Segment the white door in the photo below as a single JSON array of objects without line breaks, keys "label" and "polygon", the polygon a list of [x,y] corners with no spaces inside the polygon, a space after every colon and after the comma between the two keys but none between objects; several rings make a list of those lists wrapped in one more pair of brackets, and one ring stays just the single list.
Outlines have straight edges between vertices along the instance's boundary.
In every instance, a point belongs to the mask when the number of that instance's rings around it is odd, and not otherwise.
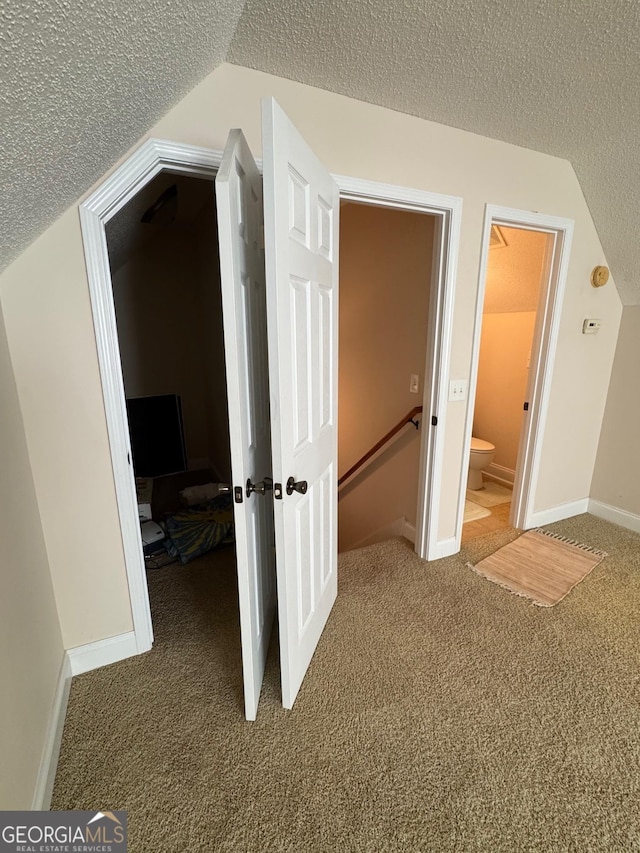
[{"label": "white door", "polygon": [[267,284],[267,313],[274,477],[277,481],[274,499],[280,652],[283,705],[291,709],[337,594],[337,333],[338,303],[337,278],[339,194],[337,185],[272,98],[263,100],[263,165],[265,208],[265,241]]},{"label": "white door", "polygon": [[273,505],[271,486],[271,436],[270,431],[263,233],[262,179],[241,131],[233,129],[229,136],[216,182],[222,296],[236,543],[245,707],[246,719],[255,720],[275,609],[275,583]]}]

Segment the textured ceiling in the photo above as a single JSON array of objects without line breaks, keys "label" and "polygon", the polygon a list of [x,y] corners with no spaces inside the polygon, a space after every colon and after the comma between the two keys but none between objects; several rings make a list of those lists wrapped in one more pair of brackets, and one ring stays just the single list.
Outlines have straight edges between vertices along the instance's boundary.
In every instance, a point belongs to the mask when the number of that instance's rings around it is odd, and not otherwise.
[{"label": "textured ceiling", "polygon": [[634,0],[402,0],[180,0],[0,0],[0,178],[4,192],[0,228],[0,269],[6,265],[150,128],[181,96],[225,59],[380,105],[569,159],[577,172],[624,303],[640,304],[640,245],[637,239],[640,204],[640,61],[640,5]]},{"label": "textured ceiling", "polygon": [[242,0],[75,0],[0,0],[0,183],[3,192],[0,219],[0,270],[4,267],[101,176],[190,89],[224,60],[243,5]]},{"label": "textured ceiling", "polygon": [[418,0],[297,0],[288,4],[278,0],[247,0],[227,60],[463,129],[569,159],[575,167],[624,303],[640,303],[640,242],[637,237],[640,223],[640,5],[634,0]]}]

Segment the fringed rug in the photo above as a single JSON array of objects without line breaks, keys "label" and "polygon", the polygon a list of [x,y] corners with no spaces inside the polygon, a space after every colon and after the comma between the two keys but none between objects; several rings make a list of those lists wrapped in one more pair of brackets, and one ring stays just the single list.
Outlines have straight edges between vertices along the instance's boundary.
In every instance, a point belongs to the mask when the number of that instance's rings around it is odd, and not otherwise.
[{"label": "fringed rug", "polygon": [[481,561],[475,566],[468,564],[477,573],[516,594],[531,599],[536,605],[550,607],[562,600],[607,554],[601,551],[541,529],[529,531]]}]

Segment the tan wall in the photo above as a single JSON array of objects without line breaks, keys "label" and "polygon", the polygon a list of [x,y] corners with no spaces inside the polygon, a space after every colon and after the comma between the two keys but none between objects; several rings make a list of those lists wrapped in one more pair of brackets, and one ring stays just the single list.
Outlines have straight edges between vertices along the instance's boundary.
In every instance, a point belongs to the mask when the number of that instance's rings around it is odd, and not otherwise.
[{"label": "tan wall", "polygon": [[508,479],[515,472],[529,373],[529,363],[546,250],[549,238],[545,233],[512,228],[501,227],[507,245],[490,249],[486,280],[477,386],[472,435],[496,444],[494,464],[506,469]]},{"label": "tan wall", "polygon": [[186,234],[168,230],[161,239],[147,246],[124,263],[112,278],[126,397],[168,394],[177,394],[181,397],[187,458],[193,468],[193,460],[206,460],[203,467],[207,467],[209,450],[207,414],[205,399],[204,320],[200,295],[201,288],[193,238]]},{"label": "tan wall", "polygon": [[199,217],[195,228],[196,248],[195,259],[200,270],[201,298],[205,328],[204,343],[207,418],[208,432],[208,455],[216,477],[222,482],[231,483],[231,460],[223,326],[218,244],[217,239],[217,218],[214,194]]},{"label": "tan wall", "polygon": [[50,714],[64,653],[53,590],[23,426],[2,317],[0,312],[0,398],[2,402],[0,421],[0,587],[0,738],[1,769],[0,774],[0,809],[30,809]]},{"label": "tan wall", "polygon": [[[339,379],[339,473],[344,473],[411,409],[422,403],[428,317],[434,218],[420,214],[357,204],[349,204],[341,208],[340,238]],[[338,506],[339,550],[345,550],[401,517],[415,524],[417,499],[420,434],[412,427],[406,427],[401,440],[390,445],[376,464],[366,468],[342,489]],[[412,372],[420,376],[419,394],[409,393],[409,383]]]},{"label": "tan wall", "polygon": [[229,476],[228,427],[223,347],[214,352],[216,342],[222,343],[221,305],[217,245],[212,239],[215,221],[212,193],[211,202],[192,226],[166,227],[158,238],[137,251],[113,274],[112,278],[125,390],[127,397],[175,393],[181,396],[187,457],[190,468],[214,466],[221,476]]},{"label": "tan wall", "polygon": [[[542,462],[534,507],[537,511],[588,496],[621,311],[620,299],[613,283],[597,291],[588,283],[592,267],[606,261],[574,171],[568,162],[261,73],[224,64],[197,86],[150,131],[148,135],[222,150],[230,127],[242,127],[257,157],[261,155],[260,98],[274,95],[332,172],[462,197],[464,205],[454,307],[451,378],[469,377],[483,218],[487,202],[575,219],[576,225],[542,452]],[[75,204],[0,276],[0,290],[44,532],[66,645],[85,643],[130,629],[131,619],[77,208]],[[448,404],[438,538],[454,536],[460,478],[468,463],[463,454],[466,404],[458,402]],[[604,322],[598,336],[581,336],[582,318],[599,317]],[[567,425],[572,429],[571,448],[566,443]]]},{"label": "tan wall", "polygon": [[631,306],[624,309],[601,435],[590,497],[640,517],[640,456],[637,445],[640,434],[640,398],[638,378],[638,369],[640,365],[640,306]]}]

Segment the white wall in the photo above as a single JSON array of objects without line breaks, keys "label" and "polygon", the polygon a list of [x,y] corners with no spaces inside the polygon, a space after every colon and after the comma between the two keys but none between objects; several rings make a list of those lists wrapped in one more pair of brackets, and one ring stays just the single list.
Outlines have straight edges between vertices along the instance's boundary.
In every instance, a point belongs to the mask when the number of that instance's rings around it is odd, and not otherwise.
[{"label": "white wall", "polygon": [[605,413],[591,492],[592,498],[631,514],[640,521],[640,452],[637,447],[640,436],[640,399],[638,373],[640,366],[640,306],[628,306],[624,309]]},{"label": "white wall", "polygon": [[[588,283],[592,267],[606,261],[574,171],[568,162],[243,68],[224,64],[197,86],[150,131],[150,135],[222,150],[229,128],[242,127],[255,154],[260,157],[260,97],[274,95],[327,166],[335,173],[460,196],[464,204],[453,329],[452,378],[469,377],[484,206],[489,203],[576,219],[576,227],[560,330],[535,511],[587,497],[590,487],[621,311],[620,300],[613,284],[596,292]],[[66,645],[77,645],[130,629],[131,621],[77,208],[73,206],[0,276],[0,291],[50,563]],[[462,457],[466,406],[458,402],[448,405],[439,534],[442,539],[454,536]],[[603,324],[599,336],[581,336],[583,317],[601,317]],[[569,447],[566,440],[568,424],[572,432]]]},{"label": "white wall", "polygon": [[23,426],[2,315],[0,311],[0,398],[2,405],[0,420],[0,653],[0,809],[27,809],[31,808],[46,733],[64,653],[58,617]]}]

